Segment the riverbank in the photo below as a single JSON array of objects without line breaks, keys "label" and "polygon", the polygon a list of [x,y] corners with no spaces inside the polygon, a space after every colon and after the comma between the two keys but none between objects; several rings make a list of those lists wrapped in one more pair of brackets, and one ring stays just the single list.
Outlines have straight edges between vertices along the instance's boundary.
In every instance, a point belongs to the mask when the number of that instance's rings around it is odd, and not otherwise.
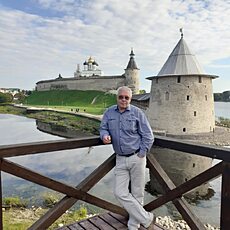
[{"label": "riverbank", "polygon": [[[90,135],[99,135],[100,116],[88,114],[71,112],[56,109],[29,107],[21,105],[5,105],[0,107],[0,113],[5,114],[12,114],[17,115],[24,116],[35,119],[46,124],[50,124],[51,126],[58,127],[62,127],[65,129],[76,131],[80,131],[87,136]],[[65,137],[75,137],[66,135],[68,136],[62,135]],[[53,134],[56,135],[55,131]],[[48,132],[51,133],[53,132]]]},{"label": "riverbank", "polygon": [[[3,209],[3,215],[5,222],[4,230],[10,230],[14,229],[21,230],[29,228],[29,227],[49,210],[39,207],[33,207],[29,209],[16,209],[12,208],[8,210]],[[53,230],[83,219],[88,218],[97,214],[88,214],[85,208],[79,210],[74,212],[72,211],[68,211],[59,218],[53,225],[48,228],[48,230]],[[168,215],[163,217],[159,216],[156,219],[156,223],[166,229],[171,230],[190,230],[190,228],[184,220],[180,220],[176,221],[172,220]],[[209,224],[205,224],[205,228],[208,230],[217,230],[221,228],[212,226]],[[10,223],[7,222],[10,220]]]}]

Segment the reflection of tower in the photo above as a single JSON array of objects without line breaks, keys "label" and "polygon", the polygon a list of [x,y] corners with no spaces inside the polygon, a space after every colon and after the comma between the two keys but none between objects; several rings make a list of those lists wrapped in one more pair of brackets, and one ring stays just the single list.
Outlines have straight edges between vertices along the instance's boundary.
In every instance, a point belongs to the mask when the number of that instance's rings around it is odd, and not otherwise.
[{"label": "reflection of tower", "polygon": [[[147,78],[152,81],[150,96],[150,102],[149,107],[146,112],[152,128],[156,132],[164,134],[169,136],[172,135],[178,139],[185,139],[202,140],[203,135],[210,135],[214,131],[215,125],[214,104],[212,86],[212,80],[218,76],[205,74],[194,56],[190,51],[183,37],[182,28],[181,31],[181,37],[179,41],[163,66],[157,76]],[[157,147],[152,150],[155,157],[176,185],[181,184],[212,166],[212,160],[209,158],[187,154],[172,150]],[[188,193],[191,195],[206,195],[209,184],[205,184]],[[159,189],[151,176],[151,187],[157,190]]]},{"label": "reflection of tower", "polygon": [[134,58],[135,54],[134,55],[133,49],[131,49],[130,58],[130,59],[126,68],[125,71],[126,85],[132,89],[133,94],[138,94],[139,92],[139,69],[138,69]]}]

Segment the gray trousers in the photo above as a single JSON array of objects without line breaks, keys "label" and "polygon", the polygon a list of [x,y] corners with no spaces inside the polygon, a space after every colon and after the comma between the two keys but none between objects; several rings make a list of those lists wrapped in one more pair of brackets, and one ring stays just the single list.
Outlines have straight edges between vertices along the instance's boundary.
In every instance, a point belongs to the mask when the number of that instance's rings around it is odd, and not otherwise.
[{"label": "gray trousers", "polygon": [[[146,157],[141,158],[136,155],[128,157],[121,156],[117,155],[116,158],[116,164],[114,172],[115,176],[114,191],[114,195],[129,214],[128,227],[129,230],[137,230],[141,224],[147,228],[153,220],[153,213],[145,211],[143,207],[144,193],[145,179]],[[131,191],[129,191],[129,182],[131,182]]]}]

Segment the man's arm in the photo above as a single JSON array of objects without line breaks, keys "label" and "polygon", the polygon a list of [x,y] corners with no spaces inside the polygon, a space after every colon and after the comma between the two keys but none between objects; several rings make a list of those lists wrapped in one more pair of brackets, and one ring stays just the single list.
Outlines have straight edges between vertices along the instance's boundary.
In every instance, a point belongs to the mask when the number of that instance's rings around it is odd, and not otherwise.
[{"label": "man's arm", "polygon": [[152,130],[152,129],[145,114],[141,111],[140,110],[139,118],[138,131],[141,137],[140,150],[141,151],[137,154],[141,157],[144,157],[146,154],[151,148],[154,141],[154,136]]},{"label": "man's arm", "polygon": [[101,122],[99,132],[100,130],[100,137],[104,144],[109,144],[111,143],[111,139],[108,126],[108,117],[106,111],[104,114]]}]

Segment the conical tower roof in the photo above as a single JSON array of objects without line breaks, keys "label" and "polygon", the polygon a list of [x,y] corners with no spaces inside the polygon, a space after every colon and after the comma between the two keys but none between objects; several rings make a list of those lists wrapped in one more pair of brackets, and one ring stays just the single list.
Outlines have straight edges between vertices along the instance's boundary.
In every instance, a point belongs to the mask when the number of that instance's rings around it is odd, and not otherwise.
[{"label": "conical tower roof", "polygon": [[130,58],[130,59],[126,68],[127,69],[138,69],[138,68],[135,61],[134,57],[135,55],[133,51],[133,49],[131,49]]},{"label": "conical tower roof", "polygon": [[[194,54],[191,53],[183,37],[183,33],[181,33],[181,37],[179,41],[169,56],[167,60],[156,77],[171,76],[195,75],[201,75],[213,78],[215,78],[218,76],[206,74],[198,62]],[[146,79],[152,79],[152,77],[150,77]]]}]

